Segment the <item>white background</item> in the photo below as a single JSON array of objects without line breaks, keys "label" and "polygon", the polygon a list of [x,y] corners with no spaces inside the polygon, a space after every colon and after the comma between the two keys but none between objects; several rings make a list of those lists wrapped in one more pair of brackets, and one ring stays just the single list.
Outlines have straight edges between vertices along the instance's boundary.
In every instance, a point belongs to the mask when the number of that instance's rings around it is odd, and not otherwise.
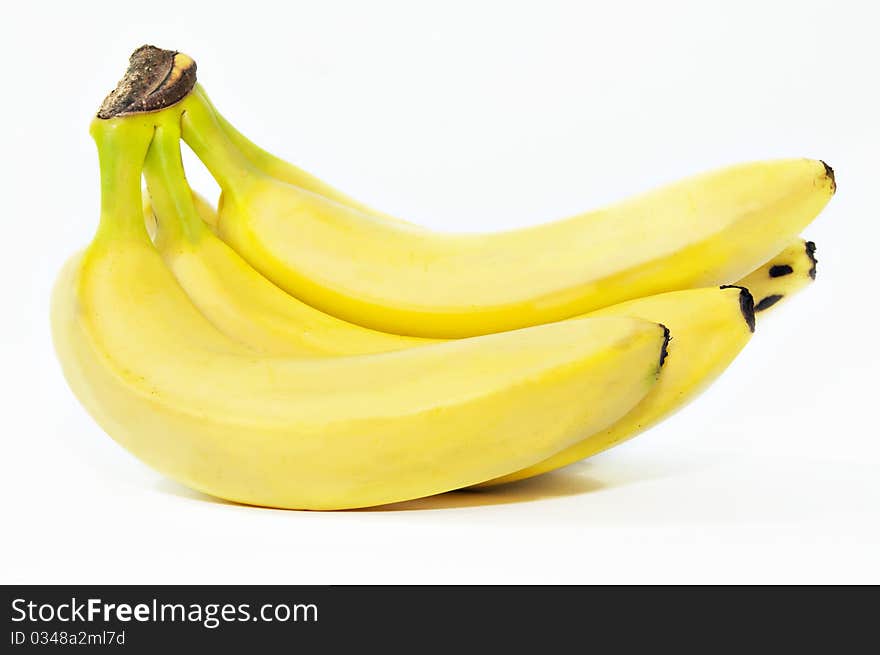
[{"label": "white background", "polygon": [[[878,321],[876,267],[880,217],[880,107],[876,10],[867,2],[436,2],[103,2],[18,3],[1,25],[3,214],[2,424],[0,582],[217,583],[484,582],[880,582],[880,435],[877,426]],[[64,258],[88,242],[98,217],[97,159],[86,129],[92,114],[122,74],[130,51],[145,42],[186,51],[199,63],[199,78],[223,113],[251,138],[374,206],[439,229],[502,229],[562,217],[701,170],[745,160],[794,156],[825,158],[837,171],[839,194],[807,233],[819,246],[819,278],[813,286],[761,325],[755,339],[722,379],[688,409],[630,443],[562,472],[495,492],[456,493],[372,511],[318,513],[265,510],[226,504],[184,489],[142,466],[97,428],[66,387],[55,359],[48,330],[48,297]],[[212,181],[188,159],[195,186],[216,195]]]}]

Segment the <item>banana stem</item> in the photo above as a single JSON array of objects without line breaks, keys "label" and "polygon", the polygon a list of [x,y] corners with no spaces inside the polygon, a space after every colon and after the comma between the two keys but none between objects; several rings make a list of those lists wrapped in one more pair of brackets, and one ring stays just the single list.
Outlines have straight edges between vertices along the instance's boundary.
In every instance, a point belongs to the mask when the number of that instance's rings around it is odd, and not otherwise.
[{"label": "banana stem", "polygon": [[224,133],[231,144],[247,159],[258,169],[278,163],[283,163],[267,151],[251,141],[232,125],[218,110],[205,91],[204,87],[198,85],[197,91],[201,100],[213,116],[217,124]]},{"label": "banana stem", "polygon": [[157,125],[154,138],[147,154],[144,166],[144,174],[157,222],[157,239],[171,241],[182,238],[192,241],[196,240],[207,231],[195,205],[191,188],[188,184],[183,166],[180,145],[181,130],[179,120],[166,120]]},{"label": "banana stem", "polygon": [[98,147],[101,181],[101,206],[100,219],[96,239],[125,237],[150,240],[143,220],[141,188],[141,175],[147,151],[153,136],[154,128],[152,120],[144,120],[140,117],[106,119],[95,118],[89,130]]},{"label": "banana stem", "polygon": [[218,122],[210,104],[201,87],[197,85],[182,103],[184,111],[181,123],[183,140],[189,145],[204,164],[225,193],[234,195],[245,191],[253,179],[259,175],[258,171],[248,159],[231,142]]}]

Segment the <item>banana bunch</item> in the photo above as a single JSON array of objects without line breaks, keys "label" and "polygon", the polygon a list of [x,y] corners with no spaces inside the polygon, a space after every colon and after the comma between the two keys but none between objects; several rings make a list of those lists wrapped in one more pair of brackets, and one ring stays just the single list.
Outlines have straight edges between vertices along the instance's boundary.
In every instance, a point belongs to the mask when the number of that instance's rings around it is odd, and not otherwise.
[{"label": "banana bunch", "polygon": [[[721,374],[750,340],[758,316],[808,285],[815,276],[814,245],[798,236],[836,192],[833,171],[821,161],[794,159],[743,164],[693,177],[608,207],[526,229],[492,234],[440,234],[373,210],[250,142],[217,112],[195,77],[196,64],[184,54],[146,46],[134,51],[125,77],[106,99],[91,126],[100,162],[101,212],[93,241],[64,266],[53,293],[51,319],[55,347],[70,388],[105,431],[143,462],[189,487],[236,502],[284,508],[335,509],[365,507],[422,497],[464,487],[494,485],[535,476],[598,453],[636,435],[681,408]],[[180,141],[188,143],[223,189],[216,211],[188,186],[181,159]]]}]

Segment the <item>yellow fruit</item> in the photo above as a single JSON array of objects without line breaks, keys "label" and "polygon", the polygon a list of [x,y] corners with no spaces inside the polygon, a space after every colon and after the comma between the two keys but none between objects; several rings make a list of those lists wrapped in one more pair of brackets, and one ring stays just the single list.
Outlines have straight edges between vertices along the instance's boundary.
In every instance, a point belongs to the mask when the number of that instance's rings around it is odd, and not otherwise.
[{"label": "yellow fruit", "polygon": [[324,312],[373,329],[414,336],[452,338],[490,333],[562,319],[638,297],[674,290],[718,285],[746,274],[781,250],[820,212],[835,190],[831,170],[821,161],[798,159],[744,164],[690,178],[603,209],[536,227],[495,234],[442,234],[367,213],[270,176],[250,162],[227,137],[199,86],[184,100],[183,136],[223,188],[217,233],[247,261],[282,289]]},{"label": "yellow fruit", "polygon": [[101,225],[90,247],[66,266],[56,286],[52,310],[53,337],[66,377],[77,396],[113,438],[150,466],[191,487],[233,501],[279,507],[321,509],[360,507],[409,499],[470,485],[528,466],[615,422],[646,395],[655,382],[669,333],[659,324],[630,318],[579,319],[505,333],[372,355],[313,358],[274,357],[256,353],[218,332],[192,304],[150,242],[143,220],[139,177],[151,139],[177,138],[180,104],[162,112],[96,120],[91,130],[98,144],[102,173]]}]

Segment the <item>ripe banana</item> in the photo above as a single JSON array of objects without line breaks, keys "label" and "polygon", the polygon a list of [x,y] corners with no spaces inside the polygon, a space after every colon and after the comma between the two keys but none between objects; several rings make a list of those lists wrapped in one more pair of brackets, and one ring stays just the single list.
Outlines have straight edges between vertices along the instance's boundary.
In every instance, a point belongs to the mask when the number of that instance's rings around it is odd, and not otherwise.
[{"label": "ripe banana", "polygon": [[[768,262],[733,284],[749,288],[755,299],[755,312],[764,312],[808,285],[816,277],[815,243],[797,238]],[[231,142],[250,162],[260,172],[281,181],[321,195],[338,203],[378,218],[411,224],[404,220],[373,209],[354,199],[302,169],[274,155],[252,142],[224,117],[204,94],[219,125]],[[218,220],[217,214],[206,200],[195,194],[199,212],[203,220],[216,231]]]},{"label": "ripe banana", "polygon": [[833,175],[821,161],[785,160],[743,165],[692,178],[601,210],[533,228],[488,235],[441,234],[365,214],[324,197],[272,178],[253,166],[229,140],[212,111],[203,91],[198,85],[184,100],[183,136],[223,188],[218,225],[219,235],[260,272],[291,294],[325,312],[377,330],[415,336],[452,338],[493,332],[562,319],[636,297],[678,289],[711,286],[743,276],[779,251],[824,207],[834,191]]},{"label": "ripe banana", "polygon": [[639,319],[611,317],[572,320],[505,333],[372,355],[305,359],[264,356],[253,352],[217,331],[191,303],[151,243],[142,217],[140,178],[150,139],[177,138],[181,104],[168,111],[94,120],[91,130],[99,148],[102,188],[101,224],[90,247],[66,266],[55,289],[52,310],[53,335],[64,372],[78,397],[108,432],[136,456],[163,473],[194,488],[238,502],[291,508],[332,509],[369,506],[423,496],[491,479],[539,461],[616,421],[645,396],[655,382],[669,336],[663,326]]}]

